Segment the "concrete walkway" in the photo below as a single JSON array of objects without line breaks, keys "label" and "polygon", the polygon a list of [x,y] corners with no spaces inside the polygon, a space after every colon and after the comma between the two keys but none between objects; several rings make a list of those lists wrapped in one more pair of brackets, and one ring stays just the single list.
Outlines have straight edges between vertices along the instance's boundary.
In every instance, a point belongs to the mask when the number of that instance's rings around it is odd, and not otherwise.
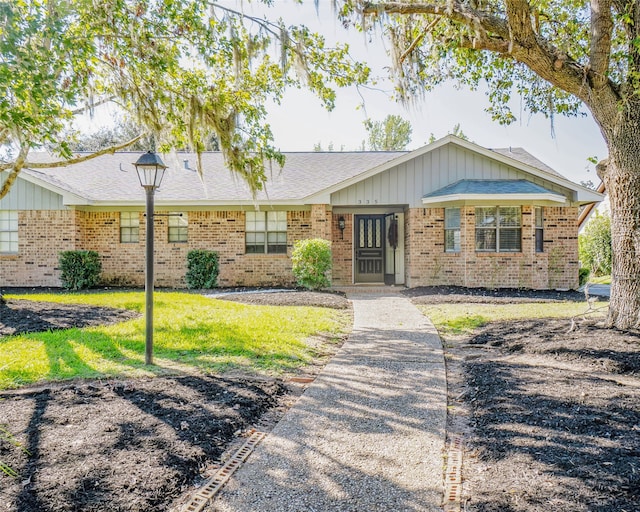
[{"label": "concrete walkway", "polygon": [[210,508],[221,512],[428,511],[441,511],[443,459],[446,413],[446,382],[441,342],[431,323],[403,296],[352,295],[355,319],[353,333],[340,351],[234,476]]}]

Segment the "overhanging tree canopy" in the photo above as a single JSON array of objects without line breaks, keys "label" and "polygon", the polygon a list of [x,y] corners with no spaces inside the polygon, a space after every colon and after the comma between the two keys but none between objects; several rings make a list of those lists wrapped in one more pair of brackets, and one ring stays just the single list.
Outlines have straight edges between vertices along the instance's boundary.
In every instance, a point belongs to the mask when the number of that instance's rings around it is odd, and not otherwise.
[{"label": "overhanging tree canopy", "polygon": [[286,87],[307,87],[314,91],[327,108],[332,108],[335,96],[332,87],[364,82],[369,72],[366,66],[350,61],[347,46],[327,48],[323,38],[304,27],[287,27],[281,22],[255,18],[213,0],[31,0],[27,2],[0,2],[0,172],[0,199],[6,195],[24,166],[35,168],[44,165],[29,161],[29,151],[46,147],[65,165],[77,161],[70,148],[75,136],[68,130],[73,117],[111,101],[139,123],[140,133],[128,141],[81,157],[85,159],[129,146],[145,133],[153,134],[158,149],[188,148],[199,152],[215,136],[230,168],[243,177],[254,191],[261,189],[268,162],[282,163],[282,157],[272,144],[272,134],[265,120],[267,101],[280,101]]},{"label": "overhanging tree canopy", "polygon": [[435,0],[380,1],[342,0],[339,16],[365,30],[379,27],[392,42],[393,73],[401,99],[407,100],[448,80],[474,88],[485,82],[489,92],[490,112],[496,121],[507,123],[516,119],[508,106],[512,94],[520,95],[528,111],[552,117],[557,114],[578,115],[584,106],[589,109],[598,125],[608,147],[609,156],[596,167],[610,195],[612,220],[613,260],[612,291],[608,325],[626,329],[640,324],[640,2],[625,0],[558,1],[496,0],[483,1]]}]

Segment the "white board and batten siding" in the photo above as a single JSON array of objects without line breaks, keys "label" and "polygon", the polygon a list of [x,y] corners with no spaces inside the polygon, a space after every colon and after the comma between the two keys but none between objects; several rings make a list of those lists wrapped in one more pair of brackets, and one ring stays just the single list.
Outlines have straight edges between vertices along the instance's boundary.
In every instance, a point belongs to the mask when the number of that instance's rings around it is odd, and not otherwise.
[{"label": "white board and batten siding", "polygon": [[423,207],[422,198],[427,194],[463,179],[514,180],[525,179],[543,187],[571,198],[573,193],[566,188],[464,148],[453,144],[448,144],[423,154],[401,164],[355,183],[331,194],[331,205],[339,206],[409,205],[410,208]]},{"label": "white board and batten siding", "polygon": [[63,196],[23,179],[18,178],[6,196],[0,200],[0,210],[67,210],[63,203]]}]

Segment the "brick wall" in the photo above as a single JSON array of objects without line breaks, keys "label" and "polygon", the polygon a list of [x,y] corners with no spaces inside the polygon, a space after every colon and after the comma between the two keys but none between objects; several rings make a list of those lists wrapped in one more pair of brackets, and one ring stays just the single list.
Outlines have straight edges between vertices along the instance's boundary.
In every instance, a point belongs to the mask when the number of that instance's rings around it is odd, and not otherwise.
[{"label": "brick wall", "polygon": [[522,251],[518,253],[475,252],[475,207],[461,207],[461,251],[457,253],[444,253],[444,208],[426,208],[410,209],[406,216],[406,253],[407,285],[411,287],[435,285],[453,285],[471,287],[499,288],[503,287],[540,289],[571,288],[578,287],[577,220],[577,208],[544,207],[544,253],[535,253],[535,235],[533,206],[522,206]]},{"label": "brick wall", "polygon": [[[332,256],[333,260],[332,279],[332,283],[337,286],[344,285],[351,285],[353,282],[353,214],[333,214],[331,219],[332,241]],[[339,220],[342,216],[345,221],[345,227],[343,234],[339,228]]]},{"label": "brick wall", "polygon": [[19,235],[19,243],[18,255],[0,255],[0,286],[59,286],[58,252],[76,249],[80,241],[78,230],[76,226],[76,212],[68,210],[19,211],[18,215]]},{"label": "brick wall", "polygon": [[[533,207],[522,207],[522,253],[475,253],[475,207],[464,207],[461,212],[461,253],[444,253],[444,208],[420,208],[408,210],[405,216],[405,262],[407,286],[440,285],[455,285],[473,287],[576,288],[578,279],[577,224],[577,208],[549,207],[544,208],[544,253],[536,253]],[[188,243],[168,243],[168,217],[157,216],[155,223],[155,276],[157,286],[185,287],[186,255],[190,249],[217,250],[220,256],[220,286],[290,285],[294,283],[290,257],[295,240],[320,236],[332,240],[333,256],[332,278],[335,285],[347,285],[353,283],[353,214],[332,214],[328,205],[314,205],[310,211],[288,211],[287,216],[287,255],[245,254],[245,213],[236,211],[212,211],[188,212]],[[69,210],[65,211],[19,211],[19,253],[15,255],[0,255],[0,286],[59,286],[58,253],[63,250],[86,249],[97,251],[101,255],[104,283],[122,285],[143,285],[145,261],[145,217],[140,211],[140,241],[136,243],[120,243],[119,212],[86,212]],[[343,236],[338,226],[339,217],[344,217],[346,225]]]},{"label": "brick wall", "polygon": [[[20,211],[19,216],[19,253],[15,255],[0,255],[0,284],[4,286],[60,286],[60,273],[58,267],[58,255],[59,251],[76,249],[95,250],[100,254],[103,269],[102,279],[105,284],[143,286],[144,280],[146,235],[144,213],[140,212],[139,243],[120,243],[120,212],[89,212],[69,210],[65,211]],[[188,212],[188,242],[171,244],[168,240],[168,216],[157,215],[154,222],[155,282],[156,286],[186,287],[185,279],[187,253],[193,249],[205,249],[218,251],[220,258],[220,271],[219,282],[221,286],[293,285],[294,280],[291,270],[291,251],[295,241],[328,233],[331,228],[330,212],[325,205],[318,205],[311,211],[287,211],[287,254],[245,254],[245,213],[237,211],[210,211]]]},{"label": "brick wall", "polygon": [[[186,287],[185,279],[187,255],[190,250],[197,249],[215,250],[219,253],[220,269],[219,286],[249,286],[290,285],[294,284],[290,257],[293,244],[296,240],[311,237],[311,216],[309,211],[288,211],[287,216],[287,254],[245,254],[245,213],[238,211],[201,211],[188,213],[188,241],[184,243],[169,243],[168,238],[168,217],[157,216],[154,226],[155,269],[155,282],[157,286],[176,287]],[[144,280],[144,259],[145,233],[144,220],[141,215],[140,240],[138,244],[115,244],[115,249],[106,245],[99,246],[89,240],[85,243],[104,255],[102,272],[120,285],[130,279],[131,284],[142,284]],[[114,255],[119,246],[123,251],[124,260]],[[104,234],[114,240],[119,240],[119,234]],[[108,231],[109,226],[101,225],[97,231]]]}]

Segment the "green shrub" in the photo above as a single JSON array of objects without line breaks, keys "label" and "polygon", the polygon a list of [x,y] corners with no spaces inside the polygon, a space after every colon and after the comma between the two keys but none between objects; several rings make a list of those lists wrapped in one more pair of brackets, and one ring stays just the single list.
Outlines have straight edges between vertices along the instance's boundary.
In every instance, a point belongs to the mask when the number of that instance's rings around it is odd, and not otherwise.
[{"label": "green shrub", "polygon": [[579,235],[579,257],[581,265],[589,269],[594,276],[611,275],[612,255],[611,220],[608,212],[602,213],[597,212],[586,225],[583,233]]},{"label": "green shrub", "polygon": [[293,272],[298,284],[312,290],[330,286],[330,281],[328,275],[332,265],[331,246],[330,242],[326,240],[317,238],[319,239],[311,239],[301,240],[295,243],[292,254]]},{"label": "green shrub", "polygon": [[582,286],[586,284],[589,278],[590,273],[590,269],[588,268],[583,267],[579,269],[579,285]]},{"label": "green shrub", "polygon": [[59,253],[59,261],[61,272],[61,277],[62,285],[65,289],[72,290],[78,290],[90,288],[98,284],[100,275],[102,269],[99,254],[94,251],[76,250],[78,251],[64,251]]},{"label": "green shrub", "polygon": [[219,273],[219,257],[217,252],[206,250],[190,250],[187,256],[187,266],[186,281],[189,289],[208,289],[216,287]]}]

